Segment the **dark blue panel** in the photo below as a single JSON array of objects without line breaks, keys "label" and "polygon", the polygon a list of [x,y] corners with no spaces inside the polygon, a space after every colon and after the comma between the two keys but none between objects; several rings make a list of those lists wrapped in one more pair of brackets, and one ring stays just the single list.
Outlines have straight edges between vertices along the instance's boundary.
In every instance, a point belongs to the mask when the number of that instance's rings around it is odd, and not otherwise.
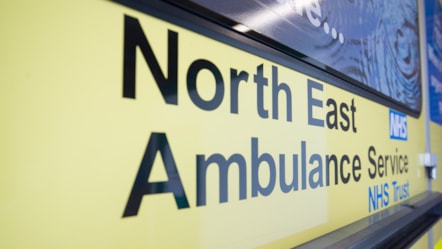
[{"label": "dark blue panel", "polygon": [[246,26],[252,30],[292,49],[303,54],[351,79],[358,84],[362,84],[407,106],[414,111],[420,111],[421,106],[420,67],[418,17],[416,0],[374,0],[370,1],[340,0],[312,0],[308,1],[294,0],[261,0],[249,1],[227,0],[191,0],[195,3]]},{"label": "dark blue panel", "polygon": [[441,125],[442,125],[442,11],[441,1],[436,0],[426,0],[426,27],[427,31],[428,69],[430,101],[430,114],[431,120]]}]

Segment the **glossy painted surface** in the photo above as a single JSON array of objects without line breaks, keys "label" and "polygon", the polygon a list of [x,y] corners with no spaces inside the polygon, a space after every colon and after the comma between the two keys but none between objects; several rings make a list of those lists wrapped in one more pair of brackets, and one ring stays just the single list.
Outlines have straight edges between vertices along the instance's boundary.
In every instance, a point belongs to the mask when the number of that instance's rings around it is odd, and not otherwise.
[{"label": "glossy painted surface", "polygon": [[193,30],[119,4],[103,1],[43,2],[23,4],[16,2],[0,3],[3,12],[0,28],[5,39],[1,39],[0,112],[2,119],[0,169],[0,248],[269,248],[294,246],[377,212],[425,191],[426,181],[423,168],[419,163],[419,155],[424,149],[422,118],[405,117],[407,139],[390,139],[392,131],[403,129],[403,121],[391,126],[389,108],[294,70],[290,63],[255,55],[210,37],[200,30]]}]

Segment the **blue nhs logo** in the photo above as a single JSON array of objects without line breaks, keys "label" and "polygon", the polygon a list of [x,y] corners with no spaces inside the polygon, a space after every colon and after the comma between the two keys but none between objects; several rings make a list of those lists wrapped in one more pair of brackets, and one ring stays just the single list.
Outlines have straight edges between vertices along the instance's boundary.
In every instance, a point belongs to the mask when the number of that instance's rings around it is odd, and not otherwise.
[{"label": "blue nhs logo", "polygon": [[407,117],[406,115],[396,111],[390,109],[389,113],[390,129],[390,139],[403,140],[407,140],[408,135],[407,126]]}]

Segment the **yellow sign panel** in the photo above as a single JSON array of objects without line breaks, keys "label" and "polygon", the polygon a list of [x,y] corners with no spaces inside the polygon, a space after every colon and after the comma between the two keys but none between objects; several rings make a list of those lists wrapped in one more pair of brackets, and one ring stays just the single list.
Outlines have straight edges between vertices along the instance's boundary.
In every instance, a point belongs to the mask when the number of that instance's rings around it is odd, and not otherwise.
[{"label": "yellow sign panel", "polygon": [[3,119],[0,188],[0,232],[5,236],[0,241],[1,248],[76,248],[83,247],[106,248],[226,248],[285,247],[297,245],[405,200],[425,190],[426,178],[417,158],[424,144],[420,131],[424,128],[422,120],[407,117],[378,104],[282,65],[157,18],[108,2],[76,1],[72,3],[39,4],[25,9],[14,3],[2,4],[6,14],[0,25],[6,40],[2,41],[2,59],[1,114]]}]

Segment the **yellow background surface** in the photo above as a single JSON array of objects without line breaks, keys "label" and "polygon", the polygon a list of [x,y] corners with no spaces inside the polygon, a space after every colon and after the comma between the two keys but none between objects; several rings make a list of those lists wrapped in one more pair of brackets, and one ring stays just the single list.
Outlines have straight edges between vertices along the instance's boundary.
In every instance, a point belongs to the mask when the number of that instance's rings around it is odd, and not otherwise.
[{"label": "yellow background surface", "polygon": [[[0,31],[3,37],[0,41],[0,113],[1,117],[0,196],[0,248],[219,248],[288,247],[304,242],[369,215],[368,208],[368,187],[396,181],[403,183],[409,180],[411,196],[416,195],[426,190],[426,179],[417,155],[424,151],[423,120],[408,117],[408,142],[389,140],[388,108],[314,79],[324,85],[324,91],[314,96],[325,100],[329,98],[349,104],[353,98],[357,108],[356,117],[357,133],[330,130],[307,125],[307,77],[288,68],[171,24],[110,2],[84,0],[68,2],[53,1],[33,2],[14,1],[1,3]],[[286,154],[287,166],[292,162],[291,155],[300,153],[300,141],[307,141],[307,153],[361,156],[361,181],[314,189],[301,190],[285,194],[279,189],[278,176],[274,191],[270,196],[251,197],[250,150],[252,137],[259,138],[259,151],[269,153],[276,159],[279,154]],[[122,98],[123,36],[124,14],[138,18],[162,68],[166,68],[167,29],[179,33],[179,105],[166,105],[141,54],[137,53],[137,99]],[[191,208],[178,210],[172,194],[144,196],[138,216],[121,218],[150,135],[153,131],[166,133]],[[208,169],[207,206],[196,207],[196,154],[214,155],[215,152],[227,156],[238,153],[247,159],[247,200],[239,200],[236,171],[229,173],[229,202],[220,204],[218,197],[218,174]],[[202,58],[215,62],[222,73],[225,83],[225,95],[221,106],[213,111],[203,111],[192,103],[186,91],[186,73],[192,61]],[[291,85],[293,105],[293,122],[285,122],[285,108],[280,109],[280,120],[262,119],[256,114],[256,86],[253,82],[253,75],[262,63],[270,85],[273,66],[277,66],[279,81]],[[374,146],[378,154],[395,155],[397,149],[401,155],[408,155],[409,171],[404,175],[372,179],[367,175],[369,146]],[[249,72],[249,82],[240,88],[238,115],[230,114],[229,90],[230,67]],[[150,181],[163,181],[167,178],[160,160],[156,160]],[[210,97],[214,90],[213,84],[197,85],[202,95]],[[271,91],[267,90],[264,97],[266,107],[270,108]],[[210,76],[202,75],[198,82],[210,81]],[[324,117],[325,113],[316,110],[314,116]],[[265,185],[265,169],[261,173]],[[390,195],[390,206],[394,204]]]}]

